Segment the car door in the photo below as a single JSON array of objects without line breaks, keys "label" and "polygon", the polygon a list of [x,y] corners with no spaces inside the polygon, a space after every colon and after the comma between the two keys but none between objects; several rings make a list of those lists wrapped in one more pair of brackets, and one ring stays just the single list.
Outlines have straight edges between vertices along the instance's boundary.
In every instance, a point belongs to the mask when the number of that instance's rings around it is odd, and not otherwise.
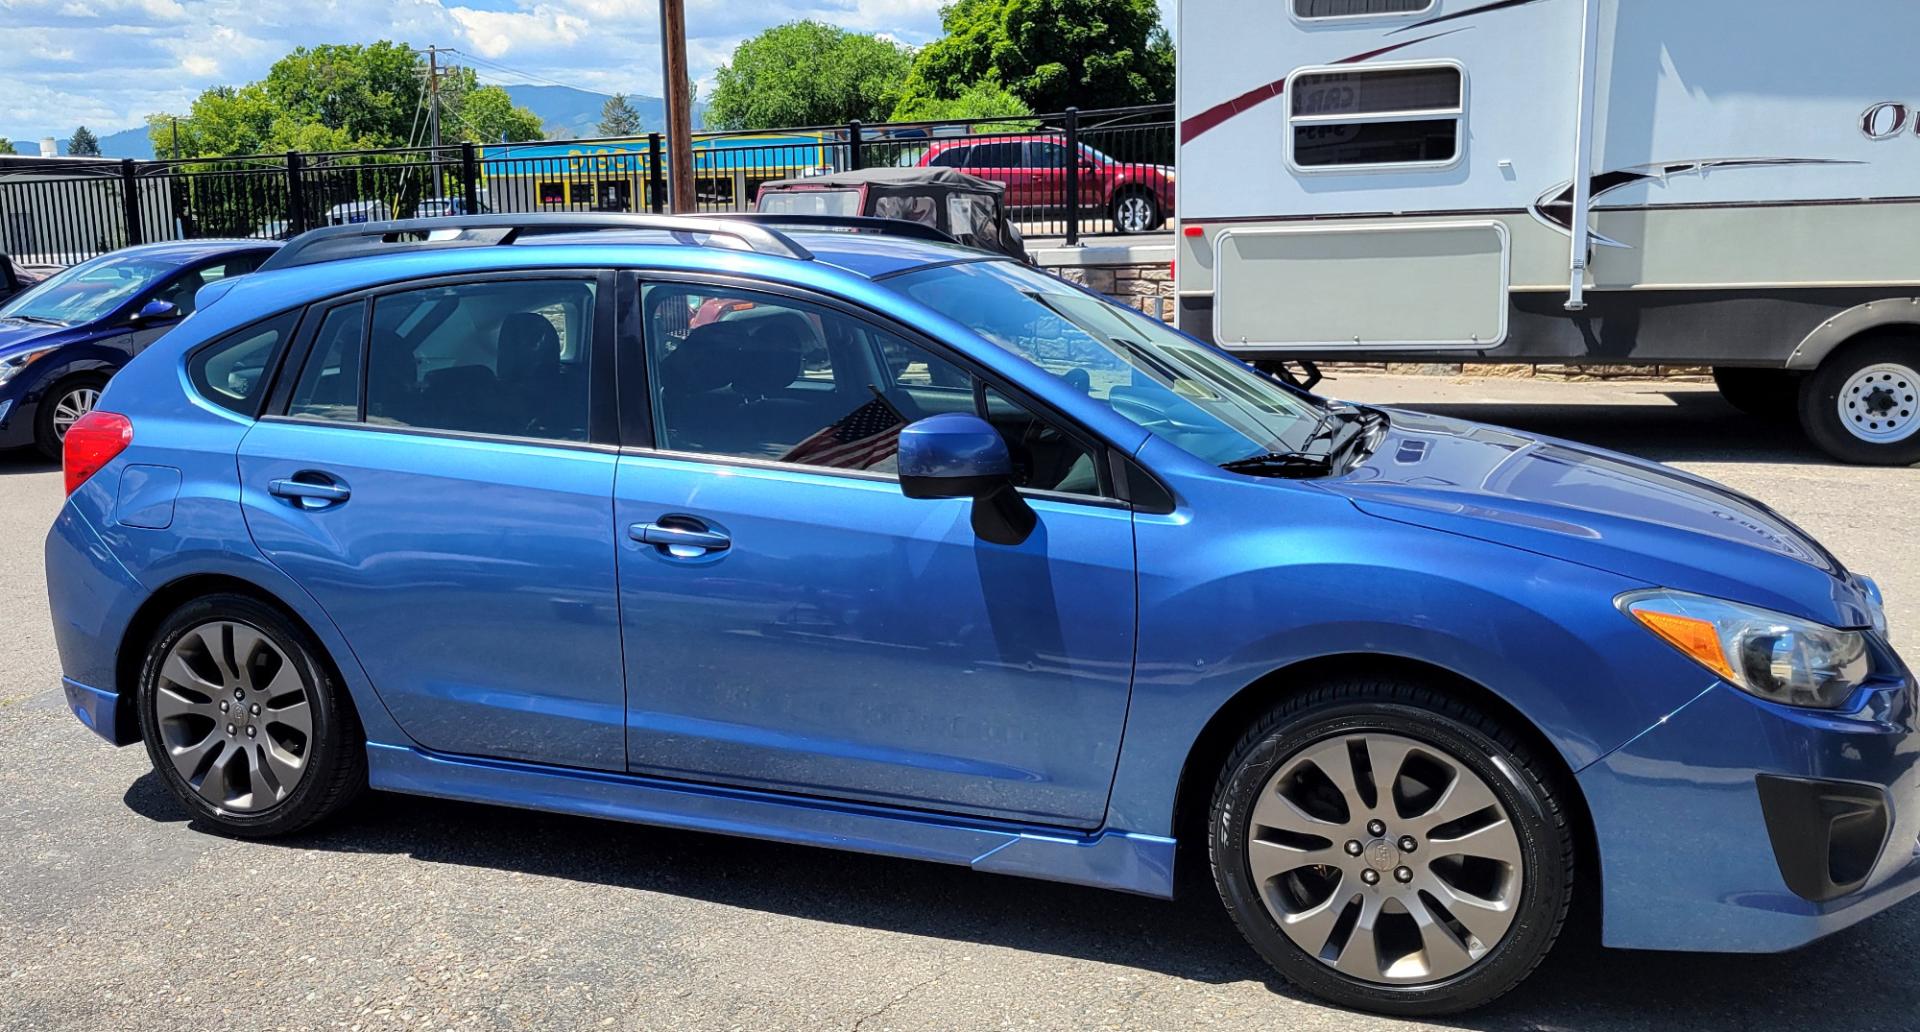
[{"label": "car door", "polygon": [[390,713],[418,744],[437,751],[613,770],[624,769],[624,690],[610,510],[616,458],[611,375],[611,280],[594,274],[540,272],[408,285],[310,310],[303,325],[305,361],[283,372],[266,416],[244,438],[239,459],[243,509],[256,545],[322,606],[344,635]]},{"label": "car door", "polygon": [[966,173],[1002,184],[1006,187],[1006,204],[1010,207],[1027,207],[1033,205],[1033,190],[1024,165],[1024,144],[1020,141],[997,140],[975,144],[967,157]]},{"label": "car door", "polygon": [[[1051,439],[1050,481],[1079,487],[1032,494],[1041,528],[1021,546],[1002,547],[975,538],[966,502],[904,498],[891,467],[899,428],[938,409],[902,385],[942,389],[958,408],[973,404],[972,375],[911,336],[817,301],[733,287],[661,280],[645,285],[622,328],[623,397],[644,403],[622,411],[630,441],[621,458],[614,507],[628,676],[630,766],[638,773],[1088,828],[1102,822],[1130,691],[1134,628],[1134,576],[1131,513],[1100,495],[1096,448],[1068,435]],[[725,311],[703,324],[688,313]],[[1011,426],[1028,426],[1002,402]],[[1047,438],[1017,430],[1029,446]],[[636,358],[647,372],[628,377]]]},{"label": "car door", "polygon": [[1025,160],[1029,194],[1026,204],[1050,210],[1065,210],[1066,179],[1070,171],[1062,165],[1068,151],[1060,143],[1044,140],[1031,140],[1026,143]]}]

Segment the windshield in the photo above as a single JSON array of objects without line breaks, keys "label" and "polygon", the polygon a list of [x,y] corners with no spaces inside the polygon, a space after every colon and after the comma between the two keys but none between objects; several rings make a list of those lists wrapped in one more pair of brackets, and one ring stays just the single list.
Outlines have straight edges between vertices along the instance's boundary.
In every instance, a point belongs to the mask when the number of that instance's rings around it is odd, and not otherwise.
[{"label": "windshield", "polygon": [[919,269],[885,281],[889,287],[975,330],[987,340],[1074,384],[1134,423],[1207,461],[1218,464],[1306,448],[1324,422],[1322,405],[1144,315],[1075,288],[1051,276],[1011,262],[976,262]]},{"label": "windshield", "polygon": [[0,307],[0,319],[70,325],[91,322],[105,316],[173,271],[177,266],[140,256],[107,255],[77,265],[58,273]]}]

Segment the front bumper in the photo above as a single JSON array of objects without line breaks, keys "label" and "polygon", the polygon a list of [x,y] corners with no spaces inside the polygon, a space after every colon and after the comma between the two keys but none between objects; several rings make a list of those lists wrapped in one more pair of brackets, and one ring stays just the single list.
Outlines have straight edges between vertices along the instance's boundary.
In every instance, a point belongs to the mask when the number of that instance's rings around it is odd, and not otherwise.
[{"label": "front bumper", "polygon": [[1916,689],[1909,677],[1880,686],[1860,713],[1842,716],[1771,705],[1719,683],[1645,733],[1582,771],[1578,776],[1595,824],[1604,888],[1604,941],[1608,946],[1667,950],[1773,952],[1794,948],[1863,920],[1920,891],[1920,734],[1916,734]]}]

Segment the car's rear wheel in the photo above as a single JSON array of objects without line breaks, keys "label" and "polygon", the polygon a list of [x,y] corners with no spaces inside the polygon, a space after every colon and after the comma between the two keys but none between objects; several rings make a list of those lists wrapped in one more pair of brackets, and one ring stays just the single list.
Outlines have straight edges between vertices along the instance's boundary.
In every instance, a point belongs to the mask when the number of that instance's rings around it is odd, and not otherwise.
[{"label": "car's rear wheel", "polygon": [[200,818],[222,832],[254,838],[285,834],[311,825],[343,808],[366,783],[364,740],[355,713],[309,632],[272,607],[244,595],[218,594],[188,602],[163,622],[149,647],[138,686],[138,708],[144,740],[156,770],[177,798]]},{"label": "car's rear wheel", "polygon": [[1399,1015],[1440,1015],[1479,1006],[1510,990],[1538,965],[1557,938],[1571,901],[1574,849],[1562,806],[1536,758],[1509,732],[1444,695],[1412,682],[1358,679],[1329,684],[1278,705],[1245,734],[1225,764],[1214,797],[1209,836],[1213,872],[1223,902],[1247,939],[1280,973],[1302,988],[1343,1006]]},{"label": "car's rear wheel", "polygon": [[1156,198],[1148,191],[1135,189],[1122,192],[1111,204],[1111,219],[1121,233],[1144,233],[1158,228],[1162,221],[1162,215]]},{"label": "car's rear wheel", "polygon": [[103,376],[88,374],[57,382],[39,403],[35,429],[35,443],[43,454],[55,461],[61,460],[65,435],[73,424],[96,407],[108,379]]},{"label": "car's rear wheel", "polygon": [[1793,419],[1797,413],[1801,374],[1786,370],[1736,367],[1714,367],[1713,373],[1716,386],[1725,401],[1746,414],[1765,419]]},{"label": "car's rear wheel", "polygon": [[1865,465],[1902,466],[1920,463],[1920,340],[1903,334],[1862,338],[1834,352],[1801,386],[1799,413],[1804,431],[1824,451],[1841,461]]}]

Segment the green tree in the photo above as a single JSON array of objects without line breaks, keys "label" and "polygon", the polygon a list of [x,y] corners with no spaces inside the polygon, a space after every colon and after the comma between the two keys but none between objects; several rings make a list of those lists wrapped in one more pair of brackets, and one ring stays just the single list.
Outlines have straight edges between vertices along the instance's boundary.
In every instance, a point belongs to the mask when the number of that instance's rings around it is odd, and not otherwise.
[{"label": "green tree", "polygon": [[[184,157],[209,158],[272,152],[390,148],[426,142],[425,61],[406,44],[384,41],[367,45],[328,45],[298,49],[274,64],[264,79],[241,86],[215,86],[200,94],[185,117],[159,113],[148,118],[149,134],[157,154],[173,155],[176,116],[180,153]],[[480,86],[472,69],[457,67],[444,71],[440,84],[442,142],[540,139],[542,129],[537,115],[514,105],[503,89]]]},{"label": "green tree", "polygon": [[903,91],[903,103],[957,98],[981,81],[997,80],[1036,111],[1055,112],[1074,105],[1086,109],[1171,101],[1173,88],[1173,46],[1159,19],[1155,0],[958,0],[941,11],[945,36],[918,51]]},{"label": "green tree", "polygon": [[0,155],[16,155],[17,152],[13,143],[10,139],[4,137],[0,137]]},{"label": "green tree", "polygon": [[94,133],[83,125],[76,128],[70,137],[68,144],[68,155],[73,156],[100,156],[100,151],[98,139]]},{"label": "green tree", "polygon": [[603,106],[600,120],[596,131],[603,137],[621,137],[633,135],[641,129],[641,116],[630,104],[625,94],[617,93],[607,99]]},{"label": "green tree", "polygon": [[1033,114],[1028,105],[995,80],[987,79],[972,83],[958,97],[944,98],[925,96],[904,98],[892,112],[891,120],[897,122],[918,121],[965,120],[976,123],[988,123],[995,119],[1009,119]]},{"label": "green tree", "polygon": [[729,63],[720,66],[704,119],[714,129],[742,129],[831,124],[850,120],[883,121],[893,112],[911,62],[910,51],[894,42],[810,21],[800,21],[772,27],[738,45]]},{"label": "green tree", "polygon": [[[447,82],[442,85],[442,101],[444,105],[442,142],[451,139],[482,144],[539,140],[544,138],[544,127],[539,117],[529,109],[514,105],[509,94],[498,86],[480,86],[475,82],[461,82],[458,89],[449,90]],[[471,79],[472,71],[461,68],[461,79]]]}]

